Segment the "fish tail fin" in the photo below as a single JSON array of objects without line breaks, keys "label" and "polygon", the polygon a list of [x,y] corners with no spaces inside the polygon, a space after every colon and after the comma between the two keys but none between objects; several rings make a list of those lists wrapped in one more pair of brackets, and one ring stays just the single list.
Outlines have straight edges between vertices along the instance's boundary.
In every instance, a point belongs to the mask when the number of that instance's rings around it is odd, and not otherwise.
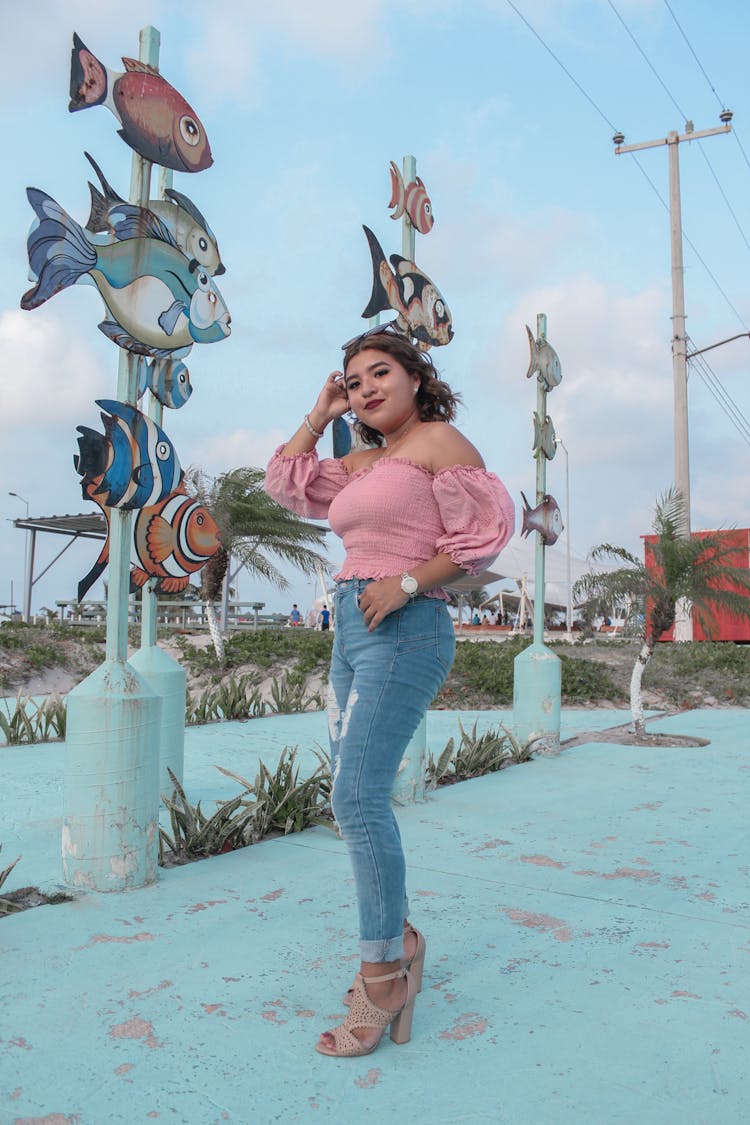
[{"label": "fish tail fin", "polygon": [[531,378],[534,373],[538,370],[538,366],[536,340],[527,324],[526,329],[529,341],[530,351],[530,358],[529,367],[526,373],[526,378]]},{"label": "fish tail fin", "polygon": [[50,196],[36,188],[27,188],[27,197],[39,220],[28,236],[27,247],[30,270],[38,283],[24,294],[21,300],[21,307],[26,310],[36,308],[62,289],[72,285],[93,268],[97,261],[97,252],[85,235],[83,228]]},{"label": "fish tail fin", "polygon": [[395,220],[399,218],[403,215],[405,207],[405,188],[403,178],[400,169],[392,160],[390,163],[391,187],[391,198],[388,206],[396,209],[390,217]]},{"label": "fish tail fin", "polygon": [[105,545],[96,561],[90,570],[78,584],[77,599],[79,602],[83,600],[89,590],[104,572],[108,566],[109,560],[109,534],[108,536]]},{"label": "fish tail fin", "polygon": [[126,203],[109,183],[95,160],[87,151],[84,155],[91,165],[99,180],[101,187],[101,192],[89,182],[89,186],[91,197],[91,210],[89,219],[85,225],[87,229],[93,232],[109,230],[111,226],[107,219],[107,211],[113,203]]},{"label": "fish tail fin", "polygon": [[107,97],[108,81],[106,68],[87,48],[75,31],[73,37],[73,47],[71,53],[69,112],[74,112],[103,103]]},{"label": "fish tail fin", "polygon": [[379,312],[388,310],[391,306],[387,293],[381,279],[381,268],[383,264],[389,270],[383,251],[376,237],[368,227],[363,225],[371,253],[373,270],[373,286],[371,296],[367,306],[361,314],[363,318],[369,318]]},{"label": "fish tail fin", "polygon": [[97,559],[90,570],[78,584],[77,597],[79,602],[84,598],[89,590],[108,566],[109,560],[110,538],[110,526],[109,511],[95,495],[96,481],[82,483],[82,488],[83,499],[92,499],[102,511],[105,517],[107,526],[107,535],[103,546]]},{"label": "fish tail fin", "polygon": [[528,525],[527,518],[528,513],[532,510],[527,498],[523,492],[520,493],[523,501],[522,520],[522,526],[520,534],[522,538],[528,537],[533,529]]},{"label": "fish tail fin", "polygon": [[78,439],[79,454],[74,456],[74,464],[77,472],[83,479],[84,499],[87,495],[87,486],[92,479],[104,473],[107,467],[107,455],[108,443],[105,437],[98,432],[84,426],[79,426],[76,431],[81,435]]}]

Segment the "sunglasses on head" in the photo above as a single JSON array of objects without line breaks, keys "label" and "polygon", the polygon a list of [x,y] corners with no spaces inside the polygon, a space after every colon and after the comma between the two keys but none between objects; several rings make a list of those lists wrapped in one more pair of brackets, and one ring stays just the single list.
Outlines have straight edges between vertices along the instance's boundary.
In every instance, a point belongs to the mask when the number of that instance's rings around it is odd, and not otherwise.
[{"label": "sunglasses on head", "polygon": [[393,334],[406,340],[410,339],[405,334],[398,329],[396,319],[385,324],[376,325],[352,338],[341,346],[342,351],[346,351],[351,347],[370,336],[386,334]]}]

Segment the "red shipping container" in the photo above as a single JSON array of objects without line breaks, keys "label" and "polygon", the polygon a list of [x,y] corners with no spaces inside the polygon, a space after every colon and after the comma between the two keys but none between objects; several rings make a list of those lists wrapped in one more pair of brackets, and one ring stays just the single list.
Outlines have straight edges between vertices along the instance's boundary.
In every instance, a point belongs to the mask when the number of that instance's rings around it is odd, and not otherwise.
[{"label": "red shipping container", "polygon": [[[708,636],[695,619],[693,623],[693,640],[750,642],[750,621],[735,617],[720,609],[714,609],[712,614],[714,623]],[[733,549],[726,556],[726,564],[750,570],[750,528],[725,530],[692,532],[691,537],[698,540],[708,535],[717,536],[728,546]],[[642,536],[644,543],[644,560],[646,568],[650,571],[654,566],[653,554],[650,547],[658,537],[651,534]],[[662,634],[660,640],[665,642],[673,640],[673,628]]]}]

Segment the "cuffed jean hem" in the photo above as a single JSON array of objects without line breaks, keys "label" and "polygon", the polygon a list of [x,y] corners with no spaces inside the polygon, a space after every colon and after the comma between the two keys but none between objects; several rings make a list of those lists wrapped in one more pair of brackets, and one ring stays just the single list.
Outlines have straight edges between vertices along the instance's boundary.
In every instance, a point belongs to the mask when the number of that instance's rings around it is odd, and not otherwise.
[{"label": "cuffed jean hem", "polygon": [[396,937],[384,940],[368,941],[360,941],[361,961],[375,963],[385,963],[402,959],[404,954],[403,932]]}]

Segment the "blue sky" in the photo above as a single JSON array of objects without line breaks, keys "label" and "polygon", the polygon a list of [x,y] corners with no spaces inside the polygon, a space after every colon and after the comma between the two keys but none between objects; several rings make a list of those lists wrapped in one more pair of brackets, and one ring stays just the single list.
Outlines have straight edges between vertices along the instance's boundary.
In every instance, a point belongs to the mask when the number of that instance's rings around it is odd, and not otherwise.
[{"label": "blue sky", "polygon": [[[371,266],[361,223],[371,226],[388,253],[400,250],[400,225],[389,220],[389,161],[414,153],[437,217],[431,234],[417,237],[416,260],[440,287],[452,311],[456,339],[433,355],[444,376],[464,397],[458,424],[508,486],[520,510],[520,491],[533,492],[532,425],[536,389],[524,378],[529,356],[525,330],[544,311],[564,380],[549,398],[549,411],[570,455],[571,547],[579,556],[604,539],[638,550],[656,498],[674,478],[668,213],[631,156],[614,156],[609,121],[633,143],[684,131],[684,114],[700,129],[718,126],[719,100],[734,111],[737,134],[680,145],[684,229],[724,293],[686,243],[685,284],[688,332],[699,348],[750,329],[750,91],[746,81],[750,11],[742,0],[670,0],[671,8],[717,93],[713,93],[663,0],[535,0],[514,4],[595,103],[591,105],[506,0],[383,0],[206,4],[134,1],[102,10],[80,0],[17,6],[3,36],[0,107],[7,164],[0,190],[4,268],[0,277],[0,603],[22,598],[23,535],[8,522],[25,511],[9,489],[28,499],[32,516],[94,510],[82,500],[72,461],[78,424],[97,425],[96,398],[114,396],[118,350],[96,330],[104,307],[94,288],[76,285],[29,314],[17,304],[27,286],[25,240],[32,216],[24,187],[42,187],[83,223],[88,215],[88,149],[120,192],[127,194],[131,158],[107,109],[67,113],[69,56],[73,30],[105,64],[116,71],[121,55],[137,55],[139,29],[150,22],[161,31],[161,71],[196,109],[208,132],[215,164],[200,175],[175,175],[175,186],[197,202],[216,231],[227,270],[219,285],[232,314],[233,335],[217,345],[196,346],[187,360],[195,393],[185,408],[164,418],[183,463],[217,473],[242,465],[261,465],[313,404],[321,381],[339,362],[339,344],[356,333],[371,287]],[[750,526],[747,445],[695,372],[689,384],[693,527]],[[34,609],[71,596],[97,553],[95,544],[76,544],[34,589]],[[750,341],[742,339],[708,353],[711,367],[742,411],[750,416]],[[311,586],[292,572],[286,594],[242,576],[240,596],[282,611],[311,599]],[[638,157],[663,200],[668,196],[667,149],[659,146]],[[548,468],[548,488],[564,507],[564,458],[561,452]],[[41,536],[38,570],[59,550],[59,540]],[[622,25],[618,12],[658,73],[659,82]]]}]

